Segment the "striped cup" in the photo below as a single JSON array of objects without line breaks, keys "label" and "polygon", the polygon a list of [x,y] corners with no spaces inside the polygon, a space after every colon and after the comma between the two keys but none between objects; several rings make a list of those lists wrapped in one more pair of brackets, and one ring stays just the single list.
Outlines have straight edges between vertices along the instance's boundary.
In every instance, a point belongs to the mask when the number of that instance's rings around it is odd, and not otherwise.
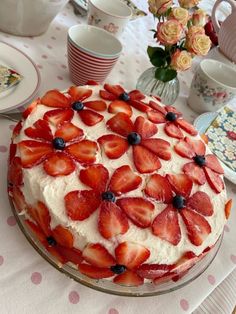
[{"label": "striped cup", "polygon": [[104,30],[93,26],[85,25],[74,25],[68,31],[68,42],[67,46],[68,50],[68,61],[70,77],[72,81],[75,85],[84,85],[89,80],[94,80],[100,83],[104,81],[112,69],[121,54],[122,48],[120,41],[111,34]]}]

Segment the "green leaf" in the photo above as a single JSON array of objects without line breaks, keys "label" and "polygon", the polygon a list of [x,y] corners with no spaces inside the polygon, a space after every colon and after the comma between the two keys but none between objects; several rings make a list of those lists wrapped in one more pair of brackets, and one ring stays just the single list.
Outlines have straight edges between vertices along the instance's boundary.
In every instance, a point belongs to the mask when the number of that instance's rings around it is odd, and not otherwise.
[{"label": "green leaf", "polygon": [[157,51],[164,51],[162,48],[158,47],[154,47],[148,46],[147,51],[149,58],[151,59],[153,54]]},{"label": "green leaf", "polygon": [[151,29],[149,30],[156,33],[157,30],[155,29]]},{"label": "green leaf", "polygon": [[177,71],[173,69],[165,68],[157,68],[155,72],[155,78],[163,82],[167,82],[172,80],[173,79],[177,76]]},{"label": "green leaf", "polygon": [[169,7],[165,13],[166,18],[168,15],[169,17],[170,12],[171,14],[172,9],[171,6],[170,9]]},{"label": "green leaf", "polygon": [[154,66],[159,67],[164,66],[166,62],[166,53],[163,49],[159,48],[158,50],[154,51],[154,52],[151,57],[150,60],[150,61]]}]

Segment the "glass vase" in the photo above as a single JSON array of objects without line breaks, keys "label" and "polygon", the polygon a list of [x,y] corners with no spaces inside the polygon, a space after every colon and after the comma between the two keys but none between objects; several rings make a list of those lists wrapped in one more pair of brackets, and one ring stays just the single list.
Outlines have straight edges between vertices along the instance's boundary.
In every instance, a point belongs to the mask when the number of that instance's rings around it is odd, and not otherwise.
[{"label": "glass vase", "polygon": [[146,95],[151,96],[156,96],[160,97],[162,102],[167,105],[172,105],[175,101],[177,98],[179,94],[179,81],[177,77],[167,82],[163,82],[155,78],[155,72],[156,68],[152,67],[143,72],[139,78],[138,79],[137,83],[136,88]]}]

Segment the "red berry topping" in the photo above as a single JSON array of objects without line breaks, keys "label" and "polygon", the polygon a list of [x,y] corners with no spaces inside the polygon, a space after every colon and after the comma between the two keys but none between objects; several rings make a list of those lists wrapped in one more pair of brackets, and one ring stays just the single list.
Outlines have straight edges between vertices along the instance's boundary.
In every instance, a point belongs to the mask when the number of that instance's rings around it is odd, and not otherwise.
[{"label": "red berry topping", "polygon": [[129,146],[127,140],[124,139],[119,136],[111,134],[107,135],[105,135],[99,138],[98,141],[99,143],[102,147],[107,157],[111,159],[116,159],[120,157],[127,151]]},{"label": "red berry topping", "polygon": [[55,153],[54,153],[50,156],[47,159],[44,163],[43,166],[46,173],[51,176],[63,176],[71,174],[76,168],[76,166],[73,160],[66,154],[62,152],[57,152]]}]

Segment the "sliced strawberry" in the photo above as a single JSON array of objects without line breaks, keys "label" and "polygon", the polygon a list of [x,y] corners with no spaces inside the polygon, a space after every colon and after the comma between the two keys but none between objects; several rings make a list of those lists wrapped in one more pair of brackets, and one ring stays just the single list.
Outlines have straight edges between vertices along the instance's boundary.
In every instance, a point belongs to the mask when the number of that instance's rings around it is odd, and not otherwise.
[{"label": "sliced strawberry", "polygon": [[155,154],[159,157],[165,160],[170,160],[171,158],[171,153],[170,149],[171,149],[170,143],[162,139],[157,138],[159,139],[154,138],[156,139],[146,139],[141,142],[142,147],[143,146]]},{"label": "sliced strawberry", "polygon": [[96,142],[95,142],[88,140],[83,140],[78,143],[73,144],[67,147],[66,149],[67,153],[68,153],[79,162],[86,165],[94,163],[96,160],[96,156],[98,148]]},{"label": "sliced strawberry", "polygon": [[201,137],[205,144],[208,144],[209,140],[207,135],[203,133],[202,135],[201,133]]},{"label": "sliced strawberry", "polygon": [[29,140],[25,140],[18,143],[18,149],[19,147],[21,161],[23,168],[31,168],[31,167],[39,164],[45,160],[48,156],[49,154],[53,152],[53,148],[51,143],[45,143]]},{"label": "sliced strawberry", "polygon": [[213,171],[219,174],[224,174],[224,171],[218,159],[215,155],[211,154],[207,155],[205,157],[206,164],[204,165],[209,168]]},{"label": "sliced strawberry", "polygon": [[59,245],[57,245],[56,248],[57,251],[63,258],[66,262],[71,262],[76,265],[79,265],[83,260],[82,256],[82,252],[78,249],[74,248],[69,248]]},{"label": "sliced strawberry", "polygon": [[65,122],[59,126],[55,133],[55,137],[59,137],[65,139],[63,140],[67,142],[71,141],[80,140],[84,135],[83,130],[77,127],[73,124],[70,122]]},{"label": "sliced strawberry", "polygon": [[19,187],[15,186],[13,186],[12,191],[12,196],[13,202],[15,206],[16,209],[19,213],[27,209],[28,207],[27,205],[23,194]]},{"label": "sliced strawberry", "polygon": [[150,107],[141,101],[139,100],[129,100],[129,104],[136,109],[142,112],[148,112],[150,109]]},{"label": "sliced strawberry", "polygon": [[96,112],[91,110],[83,109],[83,110],[78,112],[79,115],[84,124],[91,126],[95,125],[104,119],[103,115],[100,114]]},{"label": "sliced strawberry", "polygon": [[189,144],[194,152],[195,152],[196,155],[204,156],[206,151],[206,147],[204,143],[200,140],[195,140],[188,138],[190,137],[185,137],[185,142]]},{"label": "sliced strawberry", "polygon": [[100,90],[99,93],[100,97],[106,100],[108,100],[112,101],[117,99],[117,96],[105,90]]},{"label": "sliced strawberry", "polygon": [[48,141],[52,141],[53,137],[51,130],[47,121],[40,119],[34,123],[32,127],[29,127],[26,129],[24,131],[27,136],[35,139],[39,139]]},{"label": "sliced strawberry", "polygon": [[92,189],[97,191],[100,192],[104,191],[106,188],[107,183],[109,178],[109,173],[108,171],[103,165],[99,164],[95,164],[81,170],[79,176],[80,181]]},{"label": "sliced strawberry", "polygon": [[13,130],[12,140],[13,139],[14,139],[19,135],[22,128],[22,121],[19,121],[15,126]]},{"label": "sliced strawberry", "polygon": [[78,101],[82,101],[88,98],[92,95],[92,90],[84,87],[75,86],[71,86],[68,91],[68,93],[72,98],[72,100],[73,102]]},{"label": "sliced strawberry", "polygon": [[178,111],[175,107],[170,105],[166,105],[165,108],[165,109],[167,112],[171,112],[175,113],[177,117],[181,117],[182,115],[182,113]]},{"label": "sliced strawberry", "polygon": [[125,137],[134,130],[134,127],[132,122],[128,115],[124,113],[120,112],[113,117],[109,120],[108,120],[106,124],[109,129],[116,133]]},{"label": "sliced strawberry", "polygon": [[193,209],[199,213],[205,216],[209,216],[213,215],[213,206],[211,202],[210,198],[205,192],[199,191],[195,193],[187,200],[186,207]]},{"label": "sliced strawberry", "polygon": [[167,135],[174,138],[180,139],[184,138],[182,131],[172,122],[167,122],[165,125],[164,129]]},{"label": "sliced strawberry", "polygon": [[40,103],[40,99],[39,98],[35,100],[31,103],[31,104],[27,106],[26,110],[22,113],[23,118],[26,119],[31,113],[32,112],[36,109],[37,105]]},{"label": "sliced strawberry", "polygon": [[169,281],[172,280],[173,276],[175,276],[175,275],[174,271],[173,273],[169,272],[171,273],[167,273],[160,277],[154,279],[153,282],[155,285],[159,285],[161,284]]},{"label": "sliced strawberry", "polygon": [[161,113],[157,111],[153,110],[149,110],[147,113],[148,119],[154,123],[158,123],[157,124],[161,123],[165,123],[166,121],[165,116]]},{"label": "sliced strawberry", "polygon": [[161,164],[159,158],[152,152],[144,147],[140,145],[134,145],[133,148],[133,158],[136,169],[141,173],[151,173],[155,171],[156,170],[161,168]]},{"label": "sliced strawberry", "polygon": [[206,177],[204,173],[203,169],[194,162],[192,162],[185,164],[183,167],[183,172],[195,183],[199,185],[201,185],[205,184],[206,180]]},{"label": "sliced strawberry", "polygon": [[167,113],[166,109],[164,108],[166,107],[161,106],[161,105],[160,101],[159,103],[152,101],[151,102],[150,100],[149,105],[153,110],[157,111],[163,115],[165,118],[165,116]]},{"label": "sliced strawberry", "polygon": [[104,89],[110,93],[118,97],[123,93],[125,92],[124,90],[120,85],[116,85],[104,84]]},{"label": "sliced strawberry", "polygon": [[136,132],[140,135],[142,139],[145,139],[150,137],[156,134],[158,130],[156,125],[151,122],[143,117],[142,116],[138,116],[135,121],[134,126],[135,132]]},{"label": "sliced strawberry", "polygon": [[8,175],[8,181],[10,184],[17,185],[17,186],[23,184],[23,175],[22,170],[21,159],[18,157],[14,157],[11,162],[9,166]]},{"label": "sliced strawberry", "polygon": [[131,90],[133,91],[129,92],[129,96],[131,100],[141,100],[145,99],[145,95],[140,92],[139,90]]},{"label": "sliced strawberry", "polygon": [[115,250],[116,260],[118,264],[126,266],[127,268],[132,270],[136,268],[142,264],[148,259],[150,255],[150,251],[148,249],[141,245],[133,242],[122,242],[117,246]]},{"label": "sliced strawberry", "polygon": [[196,129],[195,130],[194,126],[189,123],[186,120],[182,119],[177,119],[176,121],[177,125],[181,127],[184,131],[193,136],[197,135],[198,133]]},{"label": "sliced strawberry", "polygon": [[171,174],[167,174],[167,178],[172,187],[176,194],[180,195],[186,198],[189,197],[190,194],[192,189],[193,184],[191,180],[186,174],[179,174],[175,175]]},{"label": "sliced strawberry", "polygon": [[153,234],[166,241],[176,246],[180,241],[181,239],[181,232],[178,220],[178,214],[176,210],[172,205],[168,205],[161,213],[157,215],[153,222],[152,226],[152,230]]},{"label": "sliced strawberry", "polygon": [[86,84],[84,85],[90,85],[95,86],[100,84],[94,80],[88,80]]},{"label": "sliced strawberry", "polygon": [[33,209],[35,212],[36,221],[37,223],[41,228],[46,236],[48,236],[51,234],[50,223],[51,219],[48,208],[46,206],[43,202],[39,201],[33,208]]},{"label": "sliced strawberry", "polygon": [[207,237],[211,232],[211,227],[205,218],[197,213],[193,211],[186,208],[183,208],[180,212],[182,218],[186,226],[188,237],[191,243],[195,245],[196,246],[200,246]]},{"label": "sliced strawberry", "polygon": [[143,198],[139,197],[130,197],[126,198],[122,198],[116,201],[117,204],[126,214],[132,221],[134,224],[141,228],[146,228],[150,226],[152,220],[152,216],[155,206],[149,201]]},{"label": "sliced strawberry", "polygon": [[94,100],[96,101],[91,101],[83,102],[84,106],[90,109],[92,109],[96,111],[105,111],[107,108],[107,106],[105,102],[101,100]]},{"label": "sliced strawberry", "polygon": [[99,144],[101,145],[107,157],[111,159],[116,159],[122,156],[128,149],[129,148],[128,141],[116,135],[110,134],[109,135],[105,135],[99,138],[98,139]]},{"label": "sliced strawberry", "polygon": [[185,140],[181,140],[176,143],[178,144],[175,144],[174,148],[177,154],[178,154],[183,157],[191,159],[192,158],[195,156],[195,151],[194,153],[193,147],[191,147]]},{"label": "sliced strawberry", "polygon": [[135,272],[128,270],[125,271],[125,272],[121,274],[116,276],[113,280],[113,282],[120,285],[129,286],[138,286],[142,285],[144,281],[143,278],[139,277]]},{"label": "sliced strawberry", "polygon": [[204,171],[208,182],[211,187],[216,193],[220,193],[224,188],[224,183],[220,176],[211,170],[210,168],[204,167]]},{"label": "sliced strawberry", "polygon": [[94,243],[96,244],[88,244],[84,249],[82,255],[85,261],[90,264],[97,267],[106,267],[108,268],[116,264],[116,262],[112,255],[109,253],[105,247],[98,243]]},{"label": "sliced strawberry", "polygon": [[45,235],[41,229],[42,228],[39,228],[36,224],[31,221],[27,219],[26,218],[25,222],[30,229],[36,236],[41,243],[45,246],[47,246],[47,243]]},{"label": "sliced strawberry", "polygon": [[114,273],[108,268],[102,268],[82,263],[78,265],[78,268],[81,273],[91,278],[96,279],[108,278],[114,276]]},{"label": "sliced strawberry", "polygon": [[140,177],[134,173],[128,165],[124,165],[116,169],[113,174],[110,181],[109,189],[117,195],[121,195],[121,194],[129,192],[138,188],[142,181],[141,177]]},{"label": "sliced strawberry", "polygon": [[41,99],[41,104],[42,104],[49,107],[62,108],[69,108],[71,104],[71,103],[70,99],[63,94],[57,90],[49,90]]},{"label": "sliced strawberry", "polygon": [[59,265],[62,264],[62,265],[67,263],[68,260],[66,259],[59,253],[58,248],[58,247],[51,246],[46,243],[45,248],[46,246],[47,251],[57,260],[58,263],[59,261]]},{"label": "sliced strawberry", "polygon": [[73,110],[69,109],[54,109],[56,110],[51,110],[46,112],[43,117],[43,119],[47,121],[57,127],[58,126],[63,123],[68,122],[70,122],[73,117],[74,113]]},{"label": "sliced strawberry", "polygon": [[11,163],[16,154],[17,146],[15,143],[14,145],[11,141],[9,152],[9,164]]},{"label": "sliced strawberry", "polygon": [[43,166],[45,171],[48,175],[56,177],[57,176],[65,176],[71,174],[76,168],[76,166],[72,158],[66,154],[62,152],[54,152],[56,153],[51,154],[44,163]]},{"label": "sliced strawberry", "polygon": [[73,246],[74,238],[71,232],[67,229],[60,225],[57,225],[52,231],[52,235],[53,237],[59,245],[60,245],[67,248],[72,248]]},{"label": "sliced strawberry", "polygon": [[232,206],[232,199],[231,199],[227,201],[225,205],[225,216],[227,220],[229,218]]},{"label": "sliced strawberry", "polygon": [[139,266],[136,271],[139,276],[143,278],[150,279],[160,278],[161,277],[166,274],[169,274],[174,267],[174,265],[158,264],[144,264],[140,266]]},{"label": "sliced strawberry", "polygon": [[173,197],[172,194],[172,190],[168,180],[164,177],[158,174],[154,174],[152,175],[151,175],[148,181],[144,190],[145,194],[150,197],[160,202],[169,203],[171,202]]},{"label": "sliced strawberry", "polygon": [[184,271],[184,273],[189,269],[196,263],[199,258],[196,254],[190,251],[186,251],[188,252],[184,253],[176,263],[176,266],[174,270],[177,274],[182,274]]},{"label": "sliced strawberry", "polygon": [[98,228],[100,233],[104,238],[108,239],[116,236],[122,234],[126,233],[129,228],[128,220],[123,212],[117,205],[112,202],[109,202],[103,201],[101,205],[98,222]]},{"label": "sliced strawberry", "polygon": [[108,112],[111,113],[117,113],[122,112],[126,114],[130,117],[132,116],[132,109],[125,101],[119,100],[115,100],[111,102],[108,108]]},{"label": "sliced strawberry", "polygon": [[98,194],[92,190],[86,190],[80,191],[76,190],[78,191],[73,191],[68,193],[64,198],[65,202],[66,212],[67,214],[72,220],[77,221],[82,221],[87,218],[99,207],[100,203],[100,198]]}]

